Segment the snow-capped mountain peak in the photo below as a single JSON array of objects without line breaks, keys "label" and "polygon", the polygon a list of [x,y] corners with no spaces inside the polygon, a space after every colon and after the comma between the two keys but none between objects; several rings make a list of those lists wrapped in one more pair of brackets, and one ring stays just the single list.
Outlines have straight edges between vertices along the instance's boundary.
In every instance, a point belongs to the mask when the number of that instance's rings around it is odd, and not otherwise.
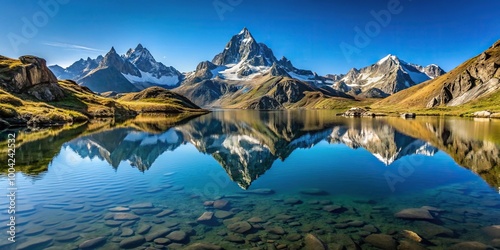
[{"label": "snow-capped mountain peak", "polygon": [[388,55],[379,60],[379,61],[375,64],[380,65],[387,61],[387,60],[398,61],[399,61],[399,58],[397,56],[390,54],[388,54]]}]

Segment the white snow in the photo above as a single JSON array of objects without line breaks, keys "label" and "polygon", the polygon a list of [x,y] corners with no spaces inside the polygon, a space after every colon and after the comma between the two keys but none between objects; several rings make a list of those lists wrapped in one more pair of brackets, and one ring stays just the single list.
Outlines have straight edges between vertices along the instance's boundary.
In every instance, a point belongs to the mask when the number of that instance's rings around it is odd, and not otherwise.
[{"label": "white snow", "polygon": [[127,74],[122,74],[126,79],[133,83],[143,83],[145,82],[160,85],[173,86],[178,84],[179,83],[179,79],[177,75],[169,76],[162,76],[159,78],[155,77],[152,73],[140,71],[141,75],[141,77],[131,75]]},{"label": "white snow", "polygon": [[150,145],[154,145],[157,144],[158,140],[159,139],[155,136],[151,136],[144,138],[141,143],[140,146]]},{"label": "white snow", "polygon": [[310,81],[314,82],[314,75],[300,75],[290,71],[288,72],[287,72],[291,77],[296,79],[298,80],[312,82]]},{"label": "white snow", "polygon": [[397,57],[391,54],[388,54],[388,55],[378,61],[376,64],[379,65],[383,63],[387,60],[389,59],[396,60],[397,58]]},{"label": "white snow", "polygon": [[179,137],[175,129],[169,129],[168,131],[162,134],[158,137],[158,140],[161,141],[169,143],[176,143],[179,141]]},{"label": "white snow", "polygon": [[418,72],[412,71],[406,68],[407,67],[402,67],[403,72],[406,72],[415,83],[421,83],[430,79],[432,79],[424,73],[422,72]]},{"label": "white snow", "polygon": [[362,73],[358,76],[358,79],[362,81],[365,80],[367,81],[363,84],[346,84],[350,87],[357,86],[366,86],[379,81],[384,77],[384,75],[372,76],[368,74]]},{"label": "white snow", "polygon": [[[226,65],[226,67],[220,69],[224,69],[223,70],[216,72],[221,67],[219,67],[212,71],[213,77],[217,76],[217,75],[222,78],[228,80],[247,80],[252,79],[258,76],[260,76],[266,73],[270,70],[270,67],[266,66],[254,66],[246,64],[243,60],[237,64],[230,64]],[[238,75],[238,71],[240,71],[243,67],[247,67],[254,72],[254,73],[247,76],[239,77]]]}]

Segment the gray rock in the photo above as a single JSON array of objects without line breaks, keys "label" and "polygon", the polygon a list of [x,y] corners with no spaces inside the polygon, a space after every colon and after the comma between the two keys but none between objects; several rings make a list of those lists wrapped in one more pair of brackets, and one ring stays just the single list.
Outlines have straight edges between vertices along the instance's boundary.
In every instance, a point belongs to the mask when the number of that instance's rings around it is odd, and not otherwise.
[{"label": "gray rock", "polygon": [[419,230],[416,232],[420,232],[423,237],[428,239],[439,236],[440,237],[454,237],[455,235],[454,231],[448,228],[428,222],[424,221],[419,221],[415,223],[415,224]]},{"label": "gray rock", "polygon": [[468,242],[462,242],[454,245],[449,249],[452,250],[494,250],[494,248],[483,243],[475,241],[470,241]]},{"label": "gray rock", "polygon": [[151,208],[149,209],[134,209],[133,212],[134,213],[138,215],[154,214],[158,214],[158,213],[162,212],[162,210],[158,208]]},{"label": "gray rock", "polygon": [[397,250],[397,243],[395,239],[392,236],[383,234],[373,234],[368,236],[363,240],[366,242],[376,247],[386,250]]},{"label": "gray rock", "polygon": [[284,200],[284,204],[291,205],[295,205],[304,203],[299,199],[295,198],[289,198]]},{"label": "gray rock", "polygon": [[130,228],[129,227],[125,227],[121,229],[122,233],[121,231],[121,236],[124,237],[129,237],[133,235],[134,235],[134,231]]},{"label": "gray rock", "polygon": [[244,221],[245,222],[238,222],[231,224],[230,224],[226,227],[231,231],[236,233],[240,233],[243,234],[249,232],[252,228],[252,227],[248,222]]},{"label": "gray rock", "polygon": [[158,238],[160,238],[166,235],[171,232],[172,232],[172,229],[168,228],[156,228],[150,232],[149,233],[145,235],[145,240],[149,242],[154,240]]},{"label": "gray rock", "polygon": [[186,233],[184,231],[178,230],[179,231],[174,231],[168,234],[166,237],[174,242],[184,242],[188,237]]},{"label": "gray rock", "polygon": [[224,209],[228,207],[229,203],[227,200],[215,200],[213,204],[213,207],[216,209]]},{"label": "gray rock", "polygon": [[402,241],[401,239],[399,246],[398,245],[398,250],[424,250],[428,249],[418,243],[410,240],[403,239]]},{"label": "gray rock", "polygon": [[227,241],[235,243],[239,243],[240,244],[245,243],[245,239],[240,236],[234,235],[227,235],[224,239]]},{"label": "gray rock", "polygon": [[263,218],[257,217],[253,217],[247,220],[247,221],[251,223],[260,223],[265,222],[261,219]]},{"label": "gray rock", "polygon": [[186,247],[185,250],[222,250],[222,247],[209,243],[195,243]]},{"label": "gray rock", "polygon": [[346,209],[344,207],[337,205],[327,205],[323,207],[323,211],[324,210],[330,213],[340,213],[345,211]]},{"label": "gray rock", "polygon": [[126,212],[130,211],[130,208],[126,207],[118,206],[120,207],[116,207],[108,209],[111,212]]},{"label": "gray rock", "polygon": [[121,249],[122,248],[129,249],[129,248],[133,248],[137,247],[141,245],[145,242],[145,238],[143,236],[139,235],[136,236],[124,239],[119,243]]},{"label": "gray rock", "polygon": [[202,223],[208,223],[212,222],[214,213],[212,212],[204,212],[197,220],[197,222]]},{"label": "gray rock", "polygon": [[141,234],[145,234],[151,229],[151,225],[143,224],[139,226],[137,230],[137,233],[143,235]]},{"label": "gray rock", "polygon": [[145,203],[140,203],[131,205],[130,208],[133,209],[143,209],[152,208],[155,206],[150,202],[143,202]]},{"label": "gray rock", "polygon": [[303,237],[299,234],[297,233],[293,233],[291,234],[290,234],[285,238],[289,241],[297,241],[301,239]]},{"label": "gray rock", "polygon": [[491,226],[490,226],[482,228],[482,231],[488,235],[489,236],[493,238],[500,238],[500,225],[493,225]]},{"label": "gray rock", "polygon": [[25,242],[19,244],[16,249],[21,250],[27,250],[34,249],[49,245],[53,240],[51,237],[47,236],[39,236],[41,237],[37,237],[27,238],[29,239]]},{"label": "gray rock", "polygon": [[154,243],[162,245],[167,245],[172,242],[171,241],[171,240],[166,238],[158,238],[154,240]]},{"label": "gray rock", "polygon": [[156,215],[156,217],[160,218],[166,216],[167,216],[173,213],[175,211],[172,209],[166,209]]},{"label": "gray rock", "polygon": [[325,243],[321,240],[312,234],[307,234],[304,239],[304,245],[305,243],[304,249],[307,250],[326,250],[328,249]]},{"label": "gray rock", "polygon": [[232,217],[234,215],[233,213],[228,211],[219,210],[214,213],[214,216],[219,219],[224,219]]},{"label": "gray rock", "polygon": [[108,240],[107,239],[106,237],[99,237],[91,239],[90,239],[83,242],[79,245],[79,248],[82,249],[93,249],[105,244],[104,243]]},{"label": "gray rock", "polygon": [[277,226],[277,227],[268,228],[266,231],[271,234],[280,235],[284,235],[286,233],[284,229],[281,227]]},{"label": "gray rock", "polygon": [[116,213],[115,215],[114,213],[113,219],[117,221],[122,221],[135,220],[139,220],[140,218],[139,216],[129,213]]},{"label": "gray rock", "polygon": [[427,209],[417,208],[407,208],[409,209],[404,209],[395,214],[395,217],[403,219],[416,220],[433,220],[434,218],[431,213]]}]

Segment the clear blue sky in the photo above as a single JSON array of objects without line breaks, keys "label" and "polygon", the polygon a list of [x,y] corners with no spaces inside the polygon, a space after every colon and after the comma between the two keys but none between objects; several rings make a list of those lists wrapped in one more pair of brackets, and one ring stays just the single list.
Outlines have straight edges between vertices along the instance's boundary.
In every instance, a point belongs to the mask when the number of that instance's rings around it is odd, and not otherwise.
[{"label": "clear blue sky", "polygon": [[[258,41],[267,44],[274,52],[276,57],[286,56],[299,68],[310,69],[322,74],[347,72],[350,68],[367,66],[388,54],[394,54],[407,61],[424,65],[435,63],[448,70],[484,50],[500,38],[500,0],[465,1],[393,0],[354,1],[350,0],[326,1],[285,0],[281,1],[265,0],[162,0],[137,1],[125,0],[118,1],[90,0],[83,1],[71,0],[43,0],[39,2],[68,2],[60,5],[58,10],[48,12],[37,1],[21,0],[9,0],[1,2],[0,15],[0,54],[11,57],[30,54],[46,58],[49,64],[58,64],[66,66],[82,57],[95,57],[100,54],[105,54],[113,45],[121,55],[129,48],[141,43],[150,50],[157,60],[183,71],[192,71],[201,60],[210,60],[222,50],[231,37],[246,26]],[[372,26],[377,19],[370,13],[390,10],[394,11],[388,24]],[[368,26],[373,28],[368,42],[355,44],[356,26],[363,30]],[[341,48],[342,43],[351,45],[357,50],[346,57]],[[24,28],[26,19],[32,24],[34,18],[37,30],[33,32]],[[399,3],[397,8],[388,8],[388,3],[395,4]]]}]

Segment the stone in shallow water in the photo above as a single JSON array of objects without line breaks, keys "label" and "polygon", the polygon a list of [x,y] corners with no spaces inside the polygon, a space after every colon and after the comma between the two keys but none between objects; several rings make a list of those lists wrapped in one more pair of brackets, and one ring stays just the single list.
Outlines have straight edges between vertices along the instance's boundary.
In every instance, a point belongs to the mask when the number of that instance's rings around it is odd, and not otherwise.
[{"label": "stone in shallow water", "polygon": [[157,214],[162,211],[161,209],[157,208],[152,208],[150,209],[134,209],[133,212],[138,215],[155,214]]},{"label": "stone in shallow water", "polygon": [[129,213],[117,213],[113,215],[114,220],[122,221],[120,220],[139,220],[140,218],[139,216]]},{"label": "stone in shallow water", "polygon": [[115,227],[120,226],[123,222],[123,221],[107,220],[105,220],[104,224],[107,226],[111,227]]},{"label": "stone in shallow water", "polygon": [[403,230],[401,233],[402,236],[410,240],[417,242],[422,242],[423,240],[418,234],[412,231],[408,230]]},{"label": "stone in shallow water", "polygon": [[304,249],[307,250],[324,250],[328,249],[324,242],[312,234],[306,234],[304,241],[305,246]]},{"label": "stone in shallow water", "polygon": [[490,226],[482,228],[482,231],[486,233],[489,236],[493,238],[500,238],[500,225],[493,225],[491,226]]},{"label": "stone in shallow water", "polygon": [[433,220],[434,218],[431,213],[427,209],[417,208],[407,208],[409,209],[404,209],[395,214],[395,217],[403,219],[416,220]]},{"label": "stone in shallow water", "polygon": [[152,208],[155,206],[150,202],[143,202],[145,203],[140,203],[131,205],[130,208],[133,209],[143,209]]},{"label": "stone in shallow water", "polygon": [[163,217],[164,217],[173,213],[175,211],[172,209],[166,209],[156,215],[156,217],[160,218]]},{"label": "stone in shallow water", "polygon": [[414,223],[419,230],[415,230],[421,233],[421,235],[428,239],[439,236],[440,237],[454,237],[455,235],[454,231],[448,228],[428,222],[424,221],[419,221]]},{"label": "stone in shallow water", "polygon": [[327,205],[323,207],[323,211],[324,210],[330,213],[341,213],[347,210],[347,209],[341,206],[337,205]]},{"label": "stone in shallow water", "polygon": [[166,235],[171,232],[172,232],[172,229],[168,228],[153,228],[145,237],[146,241],[150,242],[151,241],[156,240],[154,239],[160,238]]},{"label": "stone in shallow water", "polygon": [[133,235],[134,235],[134,233],[133,229],[128,227],[125,227],[121,229],[122,233],[121,231],[121,236],[124,237],[129,237]]},{"label": "stone in shallow water", "polygon": [[493,239],[490,244],[494,247],[499,248],[500,248],[500,239]]},{"label": "stone in shallow water", "polygon": [[214,216],[219,219],[225,219],[233,216],[234,215],[233,213],[228,211],[219,210],[214,213]]},{"label": "stone in shallow water", "polygon": [[185,250],[222,250],[222,247],[209,243],[195,243],[186,247]]},{"label": "stone in shallow water", "polygon": [[184,231],[178,230],[179,231],[174,231],[168,234],[166,237],[167,238],[174,242],[184,242],[188,237],[186,233]]},{"label": "stone in shallow water", "polygon": [[214,202],[215,201],[205,201],[203,204],[204,206],[209,207],[213,206]]},{"label": "stone in shallow water", "polygon": [[284,204],[291,205],[295,205],[304,203],[299,199],[295,198],[288,198],[284,200]]},{"label": "stone in shallow water", "polygon": [[297,233],[293,233],[291,234],[290,234],[285,238],[289,241],[297,241],[301,239],[303,237],[299,234]]},{"label": "stone in shallow water", "polygon": [[146,224],[142,224],[138,226],[137,233],[143,235],[141,234],[145,234],[151,229],[151,225]]},{"label": "stone in shallow water", "polygon": [[59,242],[66,242],[75,241],[80,237],[79,234],[75,233],[72,233],[68,234],[56,237],[55,240]]},{"label": "stone in shallow water", "polygon": [[50,245],[53,240],[51,237],[47,236],[42,236],[40,237],[36,237],[30,238],[25,242],[22,243],[18,245],[16,249],[19,250],[26,250],[35,249],[40,247]]},{"label": "stone in shallow water", "polygon": [[492,250],[494,249],[490,246],[486,245],[483,243],[475,241],[470,241],[468,242],[462,242],[454,245],[449,249],[452,250]]},{"label": "stone in shallow water", "polygon": [[213,204],[213,207],[216,209],[224,209],[228,207],[229,202],[226,200],[215,200]]},{"label": "stone in shallow water", "polygon": [[145,238],[143,236],[139,235],[138,236],[134,236],[129,238],[123,239],[119,244],[120,248],[128,249],[137,247],[141,245],[145,242]]},{"label": "stone in shallow water", "polygon": [[312,195],[328,195],[328,192],[325,191],[317,188],[306,188],[308,189],[303,189],[299,191],[301,194]]},{"label": "stone in shallow water", "polygon": [[83,242],[79,245],[79,248],[82,249],[94,249],[99,247],[104,244],[107,240],[107,238],[105,237],[99,237],[91,239],[90,239]]},{"label": "stone in shallow water", "polygon": [[399,242],[398,250],[425,250],[428,249],[418,243],[416,242],[404,239]]},{"label": "stone in shallow water", "polygon": [[121,206],[117,206],[119,207],[116,207],[108,209],[111,212],[126,212],[130,211],[130,208]]},{"label": "stone in shallow water", "polygon": [[254,223],[260,223],[265,222],[259,217],[252,217],[246,221],[249,221],[247,222]]},{"label": "stone in shallow water", "polygon": [[249,232],[252,228],[252,227],[248,222],[244,221],[242,222],[238,222],[231,224],[230,224],[226,227],[231,231],[236,233],[240,233],[243,234]]},{"label": "stone in shallow water", "polygon": [[365,225],[366,223],[364,221],[354,220],[356,221],[352,221],[347,223],[349,227],[361,227]]},{"label": "stone in shallow water", "polygon": [[282,227],[276,226],[278,227],[274,227],[266,229],[267,232],[271,234],[280,235],[284,235],[286,233],[284,229]]},{"label": "stone in shallow water", "polygon": [[212,222],[214,213],[212,212],[204,212],[197,220],[197,222],[202,223],[210,223]]},{"label": "stone in shallow water", "polygon": [[245,239],[240,236],[236,235],[229,235],[224,238],[227,241],[235,243],[245,243]]},{"label": "stone in shallow water", "polygon": [[397,250],[397,243],[395,239],[392,236],[383,234],[374,234],[367,236],[364,240],[365,242],[370,244],[376,247],[387,250]]},{"label": "stone in shallow water", "polygon": [[154,240],[154,243],[162,245],[166,245],[172,242],[170,241],[172,240],[170,240],[166,238],[158,238]]}]

